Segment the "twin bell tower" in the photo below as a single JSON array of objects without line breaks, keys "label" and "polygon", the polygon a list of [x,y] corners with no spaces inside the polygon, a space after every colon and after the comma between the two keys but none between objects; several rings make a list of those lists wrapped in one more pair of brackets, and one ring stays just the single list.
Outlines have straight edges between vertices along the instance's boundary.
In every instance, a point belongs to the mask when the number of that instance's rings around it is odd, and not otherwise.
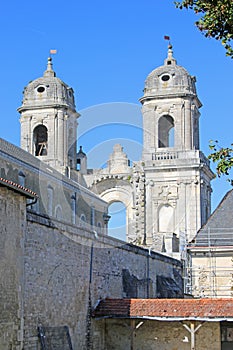
[{"label": "twin bell tower", "polygon": [[82,151],[77,154],[77,120],[80,115],[76,110],[73,90],[56,76],[52,66],[52,58],[48,59],[47,68],[42,77],[30,82],[24,90],[23,105],[18,110],[21,115],[21,147],[66,176],[77,173],[76,179],[82,178],[87,187],[109,203],[122,201],[126,207],[127,225],[126,240],[175,257],[181,257],[186,243],[195,236],[198,229],[206,222],[211,210],[211,189],[210,182],[213,177],[208,160],[200,150],[199,135],[199,120],[201,103],[197,95],[195,84],[196,79],[188,73],[186,69],[178,65],[176,60],[173,56],[172,46],[169,44],[167,57],[163,65],[153,70],[146,79],[144,93],[140,100],[142,107],[143,133],[143,148],[142,159],[134,163],[132,167],[128,166],[127,157],[120,145],[116,145],[105,169],[94,169],[87,171],[86,164],[86,154]]}]

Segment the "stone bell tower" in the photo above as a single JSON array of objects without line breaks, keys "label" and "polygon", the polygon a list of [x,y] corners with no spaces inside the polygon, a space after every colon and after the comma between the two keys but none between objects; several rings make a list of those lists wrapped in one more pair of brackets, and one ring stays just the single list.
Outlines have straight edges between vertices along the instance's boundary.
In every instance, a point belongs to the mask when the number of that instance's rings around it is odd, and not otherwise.
[{"label": "stone bell tower", "polygon": [[206,220],[210,214],[211,181],[213,174],[210,169],[208,160],[199,149],[199,109],[202,105],[197,95],[195,85],[195,77],[191,76],[184,68],[178,65],[173,55],[172,46],[168,46],[168,55],[164,62],[164,65],[153,70],[148,76],[145,83],[144,96],[139,100],[142,104],[143,126],[144,139],[142,160],[144,167],[146,189],[145,200],[146,244],[156,249],[170,253],[181,251],[186,241],[191,239]]},{"label": "stone bell tower", "polygon": [[52,58],[49,57],[46,71],[43,76],[29,83],[25,88],[22,106],[17,109],[21,115],[20,121],[21,123],[21,147],[62,173],[67,174],[69,169],[76,169],[77,162],[76,157],[77,123],[77,119],[80,115],[76,112],[74,99],[73,90],[56,76],[52,66]]}]

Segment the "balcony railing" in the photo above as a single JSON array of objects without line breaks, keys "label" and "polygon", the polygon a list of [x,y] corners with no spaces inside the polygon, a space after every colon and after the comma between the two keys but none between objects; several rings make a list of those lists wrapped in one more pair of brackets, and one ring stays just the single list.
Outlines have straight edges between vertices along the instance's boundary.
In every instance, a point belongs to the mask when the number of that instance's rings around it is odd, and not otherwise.
[{"label": "balcony railing", "polygon": [[179,159],[200,159],[201,163],[203,163],[209,166],[209,161],[202,152],[198,150],[182,151],[171,151],[165,150],[167,151],[160,151],[152,154],[152,160],[155,161],[163,161]]}]

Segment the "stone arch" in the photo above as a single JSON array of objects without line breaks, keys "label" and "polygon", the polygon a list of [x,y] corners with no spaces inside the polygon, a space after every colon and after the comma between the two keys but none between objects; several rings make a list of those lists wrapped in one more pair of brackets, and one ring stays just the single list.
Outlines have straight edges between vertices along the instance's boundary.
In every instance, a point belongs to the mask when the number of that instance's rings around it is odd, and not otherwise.
[{"label": "stone arch", "polygon": [[174,118],[169,115],[164,115],[160,117],[158,123],[158,146],[159,148],[174,147]]},{"label": "stone arch", "polygon": [[55,208],[55,218],[59,220],[62,220],[63,217],[62,212],[62,208],[60,204],[58,204]]},{"label": "stone arch", "polygon": [[121,202],[125,205],[126,211],[126,237],[127,241],[129,241],[132,234],[132,225],[134,217],[133,216],[133,208],[132,210],[133,204],[133,196],[132,191],[128,188],[118,187],[114,187],[116,188],[110,188],[104,191],[100,194],[100,197],[110,205],[111,204],[115,202]]},{"label": "stone arch", "polygon": [[81,227],[86,227],[87,225],[87,221],[86,217],[84,213],[83,212],[80,216],[79,223]]},{"label": "stone arch", "polygon": [[37,156],[46,156],[48,153],[48,132],[47,127],[42,124],[39,124],[34,128],[33,133],[34,151],[34,155]]}]

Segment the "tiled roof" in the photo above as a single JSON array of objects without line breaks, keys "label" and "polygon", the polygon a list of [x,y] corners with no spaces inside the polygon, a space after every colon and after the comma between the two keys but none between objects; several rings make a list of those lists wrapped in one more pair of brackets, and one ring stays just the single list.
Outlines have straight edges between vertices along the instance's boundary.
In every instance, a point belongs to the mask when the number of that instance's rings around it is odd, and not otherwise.
[{"label": "tiled roof", "polygon": [[9,180],[5,179],[1,177],[0,178],[0,186],[5,186],[15,191],[19,192],[25,196],[29,198],[34,198],[38,197],[36,193],[27,188]]},{"label": "tiled roof", "polygon": [[207,298],[200,299],[106,299],[101,301],[97,306],[93,312],[93,317],[98,318],[129,318],[166,319],[200,319],[205,320],[226,319],[233,318],[233,298],[215,299]]}]

